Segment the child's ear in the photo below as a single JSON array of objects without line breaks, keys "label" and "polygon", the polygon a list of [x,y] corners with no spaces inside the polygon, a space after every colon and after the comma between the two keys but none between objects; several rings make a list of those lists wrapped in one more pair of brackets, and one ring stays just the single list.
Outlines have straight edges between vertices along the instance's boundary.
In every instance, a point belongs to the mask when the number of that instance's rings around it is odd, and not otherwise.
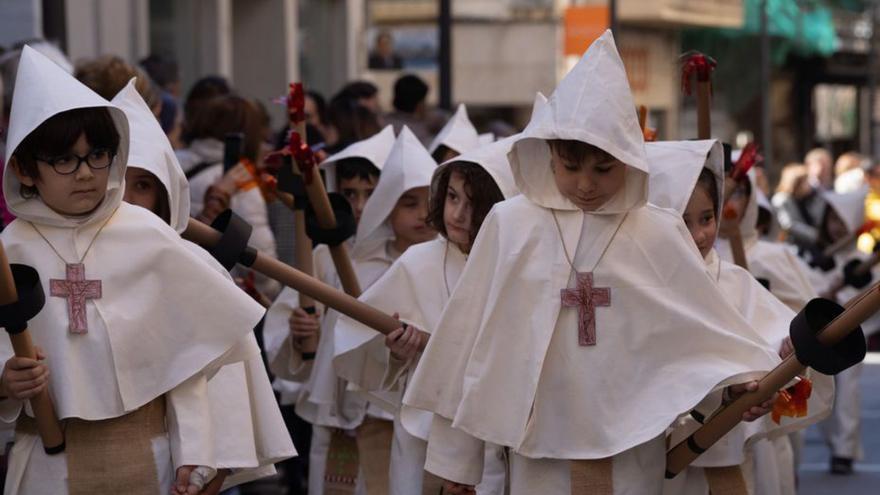
[{"label": "child's ear", "polygon": [[9,165],[12,169],[16,176],[22,184],[27,187],[35,187],[35,180],[23,172],[20,165],[14,156],[9,160]]}]

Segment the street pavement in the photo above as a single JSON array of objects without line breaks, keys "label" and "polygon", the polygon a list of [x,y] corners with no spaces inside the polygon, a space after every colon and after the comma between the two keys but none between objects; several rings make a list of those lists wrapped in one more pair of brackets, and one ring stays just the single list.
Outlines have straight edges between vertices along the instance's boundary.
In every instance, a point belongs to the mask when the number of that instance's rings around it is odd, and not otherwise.
[{"label": "street pavement", "polygon": [[868,354],[861,379],[862,389],[862,430],[861,434],[865,457],[855,465],[855,474],[848,476],[836,476],[829,473],[830,452],[824,442],[818,427],[814,426],[807,430],[806,443],[799,472],[799,495],[880,495],[880,353],[873,352]]}]

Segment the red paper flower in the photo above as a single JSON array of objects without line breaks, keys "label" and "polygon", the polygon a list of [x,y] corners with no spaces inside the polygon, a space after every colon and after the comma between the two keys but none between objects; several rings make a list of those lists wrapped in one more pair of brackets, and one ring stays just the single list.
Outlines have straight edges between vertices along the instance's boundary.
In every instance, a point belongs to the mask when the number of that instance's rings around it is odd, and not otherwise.
[{"label": "red paper flower", "polygon": [[772,410],[772,419],[776,424],[780,423],[782,417],[785,416],[794,418],[799,417],[805,417],[808,413],[808,400],[811,395],[812,389],[812,384],[810,380],[799,376],[797,383],[789,388],[780,391],[777,400],[774,402]]},{"label": "red paper flower", "polygon": [[717,65],[716,61],[706,55],[696,51],[688,51],[679,58],[682,62],[682,90],[687,95],[692,95],[691,80],[691,76],[695,74],[698,81],[703,82],[710,81],[712,73]]},{"label": "red paper flower", "polygon": [[739,181],[743,180],[750,169],[754,166],[763,161],[763,157],[758,153],[758,149],[756,144],[752,142],[746,145],[743,149],[740,156],[735,165],[730,175],[731,179],[735,181]]}]

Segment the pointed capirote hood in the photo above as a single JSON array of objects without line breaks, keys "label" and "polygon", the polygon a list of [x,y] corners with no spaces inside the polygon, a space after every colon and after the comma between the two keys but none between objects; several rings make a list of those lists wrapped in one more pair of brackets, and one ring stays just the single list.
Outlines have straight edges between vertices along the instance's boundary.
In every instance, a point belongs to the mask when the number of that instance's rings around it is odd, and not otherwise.
[{"label": "pointed capirote hood", "polygon": [[45,121],[62,112],[83,108],[105,107],[109,110],[120,136],[119,149],[110,170],[106,196],[99,207],[90,215],[79,217],[67,217],[54,211],[38,198],[24,198],[21,193],[21,183],[9,165],[3,170],[3,191],[9,211],[20,219],[39,224],[60,227],[78,227],[105,220],[117,209],[124,194],[124,178],[129,150],[129,126],[124,112],[81,83],[54,62],[29,46],[25,46],[22,51],[16,81],[10,116],[6,150],[6,163],[25,138]]},{"label": "pointed capirote hood", "polygon": [[578,63],[561,81],[545,106],[536,109],[530,122],[511,151],[510,162],[518,186],[524,195],[537,204],[546,208],[577,211],[577,206],[563,196],[557,189],[550,166],[551,156],[547,140],[554,139],[575,140],[590,144],[601,149],[627,165],[626,185],[615,197],[592,213],[599,214],[620,213],[645,204],[647,200],[648,166],[643,138],[623,63],[618,53],[610,30],[593,43]]},{"label": "pointed capirote hood", "polygon": [[740,230],[744,241],[755,239],[759,236],[757,228],[757,224],[759,213],[756,177],[754,167],[747,174],[748,179],[751,191],[743,216],[740,222]]},{"label": "pointed capirote hood", "polygon": [[861,228],[865,221],[865,199],[868,192],[867,187],[864,186],[858,190],[846,193],[836,193],[828,191],[823,193],[823,197],[825,200],[828,208],[832,208],[835,212],[845,224],[849,233],[852,233]]},{"label": "pointed capirote hood", "polygon": [[189,185],[172,147],[154,114],[135,88],[135,79],[132,79],[111,101],[124,111],[130,125],[130,146],[128,166],[145,170],[153,174],[164,187],[168,197],[171,227],[180,233],[187,227],[190,211],[190,202]]},{"label": "pointed capirote hood", "polygon": [[495,140],[495,134],[490,132],[488,133],[484,133],[479,135],[479,141],[480,145],[486,145],[491,144],[496,141]]},{"label": "pointed capirote hood", "polygon": [[395,237],[387,219],[400,198],[406,191],[420,187],[430,187],[432,176],[437,167],[435,161],[408,127],[404,125],[382,169],[382,173],[375,190],[365,205],[357,230],[352,256],[355,260],[364,256],[380,245]]},{"label": "pointed capirote hood", "polygon": [[450,164],[460,162],[473,163],[483,168],[493,179],[505,198],[508,199],[519,194],[508,160],[508,153],[520,135],[515,135],[462,154],[441,164],[434,172],[434,178],[438,177],[443,169]]},{"label": "pointed capirote hood", "polygon": [[[722,144],[716,140],[701,140],[699,141],[664,141],[645,143],[646,151],[651,170],[649,177],[649,202],[657,206],[671,209],[682,215],[686,208],[703,168],[709,169],[714,175],[719,195],[723,193],[724,171],[724,154]],[[716,220],[721,218],[722,201],[719,199]]]},{"label": "pointed capirote hood", "polygon": [[321,163],[320,167],[325,173],[328,192],[337,192],[336,164],[343,159],[352,158],[362,158],[369,161],[381,171],[395,142],[394,130],[392,125],[388,125],[380,132],[366,139],[354,143],[326,159]]},{"label": "pointed capirote hood", "polygon": [[480,136],[468,116],[467,110],[465,104],[460,104],[455,113],[434,139],[428,149],[429,153],[433,154],[440,146],[445,146],[460,154],[474,149],[480,146]]}]

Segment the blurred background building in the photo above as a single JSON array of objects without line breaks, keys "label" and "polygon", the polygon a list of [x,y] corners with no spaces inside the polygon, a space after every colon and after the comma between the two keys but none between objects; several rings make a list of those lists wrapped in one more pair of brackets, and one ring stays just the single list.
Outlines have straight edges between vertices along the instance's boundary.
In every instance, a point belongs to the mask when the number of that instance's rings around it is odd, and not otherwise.
[{"label": "blurred background building", "polygon": [[[660,139],[688,138],[697,135],[694,99],[682,96],[678,57],[685,50],[700,49],[719,62],[714,81],[713,128],[715,136],[737,144],[754,138],[771,148],[769,170],[801,158],[810,147],[825,146],[836,155],[847,149],[873,156],[877,147],[876,58],[874,46],[875,2],[864,0],[587,0],[451,0],[451,100],[468,104],[477,125],[499,117],[517,126],[525,124],[536,91],[549,92],[581,52],[609,25],[612,10],[615,14],[618,44],[627,67],[636,102],[649,108],[649,126],[656,128]],[[416,72],[432,85],[431,101],[438,101],[438,0],[0,0],[0,46],[40,37],[55,41],[73,60],[112,52],[134,62],[153,52],[178,60],[183,88],[207,73],[227,76],[242,93],[268,101],[285,92],[287,82],[299,78],[328,96],[353,79],[366,79],[378,84],[383,107],[389,109],[393,81],[403,72]],[[765,30],[769,40],[769,74],[761,72],[761,36]],[[277,125],[282,124],[282,109],[270,106]],[[766,29],[762,29],[761,8],[767,8]]]}]

